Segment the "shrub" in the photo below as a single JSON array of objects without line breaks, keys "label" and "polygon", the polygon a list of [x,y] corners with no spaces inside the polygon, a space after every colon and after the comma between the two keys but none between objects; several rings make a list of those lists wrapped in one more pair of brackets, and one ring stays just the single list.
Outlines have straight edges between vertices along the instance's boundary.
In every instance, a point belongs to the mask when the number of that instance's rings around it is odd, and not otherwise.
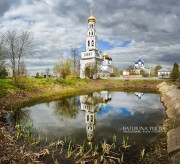
[{"label": "shrub", "polygon": [[18,77],[18,82],[17,86],[22,89],[30,91],[36,89],[38,86],[34,79],[27,77]]}]

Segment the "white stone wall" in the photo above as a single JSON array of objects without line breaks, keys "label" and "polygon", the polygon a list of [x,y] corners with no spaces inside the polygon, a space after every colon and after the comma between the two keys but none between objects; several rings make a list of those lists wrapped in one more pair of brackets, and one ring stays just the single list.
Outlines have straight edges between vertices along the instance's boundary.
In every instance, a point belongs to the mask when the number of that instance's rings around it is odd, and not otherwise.
[{"label": "white stone wall", "polygon": [[163,72],[158,71],[158,77],[161,78],[170,78],[170,73],[172,72],[167,71],[166,73],[165,71]]}]

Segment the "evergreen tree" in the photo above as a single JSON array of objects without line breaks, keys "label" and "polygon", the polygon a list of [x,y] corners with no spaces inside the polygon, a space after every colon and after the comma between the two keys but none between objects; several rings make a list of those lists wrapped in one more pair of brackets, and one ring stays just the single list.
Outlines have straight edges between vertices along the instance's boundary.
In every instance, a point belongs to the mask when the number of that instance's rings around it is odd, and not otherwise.
[{"label": "evergreen tree", "polygon": [[0,78],[5,78],[9,75],[8,74],[5,68],[3,67],[1,68],[0,66]]},{"label": "evergreen tree", "polygon": [[175,61],[171,74],[171,78],[173,81],[177,80],[180,76],[179,67],[177,63]]},{"label": "evergreen tree", "polygon": [[39,72],[37,72],[35,77],[38,78],[40,77]]}]

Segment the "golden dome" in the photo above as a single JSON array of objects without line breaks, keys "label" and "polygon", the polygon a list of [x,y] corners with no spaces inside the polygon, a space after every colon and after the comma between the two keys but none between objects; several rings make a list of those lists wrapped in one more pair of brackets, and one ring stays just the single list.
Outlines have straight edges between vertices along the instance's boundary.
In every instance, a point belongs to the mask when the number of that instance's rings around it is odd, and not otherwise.
[{"label": "golden dome", "polygon": [[105,107],[107,104],[107,102],[103,102],[102,105]]},{"label": "golden dome", "polygon": [[108,55],[109,54],[105,53],[104,52],[103,57],[108,57]]},{"label": "golden dome", "polygon": [[96,18],[92,15],[89,17],[88,18],[88,22],[96,22]]}]

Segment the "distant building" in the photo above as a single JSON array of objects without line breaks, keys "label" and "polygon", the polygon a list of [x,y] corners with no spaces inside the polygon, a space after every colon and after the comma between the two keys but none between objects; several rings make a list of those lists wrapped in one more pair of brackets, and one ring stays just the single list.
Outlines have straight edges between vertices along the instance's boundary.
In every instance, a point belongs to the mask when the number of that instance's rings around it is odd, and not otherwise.
[{"label": "distant building", "polygon": [[103,55],[103,60],[101,66],[100,73],[100,77],[110,77],[110,73],[111,75],[113,73],[112,58],[107,55],[109,54],[105,53]]},{"label": "distant building", "polygon": [[125,76],[129,76],[130,74],[130,72],[128,70],[124,69],[123,68],[123,72],[122,75]]},{"label": "distant building", "polygon": [[141,74],[141,70],[144,71],[145,74],[149,76],[150,76],[150,69],[145,67],[144,61],[142,59],[138,59],[135,63],[134,66],[134,70],[132,71],[136,74]]},{"label": "distant building", "polygon": [[161,78],[170,78],[170,75],[171,71],[169,69],[163,68],[159,70],[158,71],[158,77]]},{"label": "distant building", "polygon": [[13,77],[12,69],[10,68],[6,68],[7,74],[8,72],[8,77]]},{"label": "distant building", "polygon": [[140,69],[144,69],[145,68],[144,63],[144,61],[140,59],[137,60],[139,61],[136,61],[134,65],[136,67],[134,68]]}]

